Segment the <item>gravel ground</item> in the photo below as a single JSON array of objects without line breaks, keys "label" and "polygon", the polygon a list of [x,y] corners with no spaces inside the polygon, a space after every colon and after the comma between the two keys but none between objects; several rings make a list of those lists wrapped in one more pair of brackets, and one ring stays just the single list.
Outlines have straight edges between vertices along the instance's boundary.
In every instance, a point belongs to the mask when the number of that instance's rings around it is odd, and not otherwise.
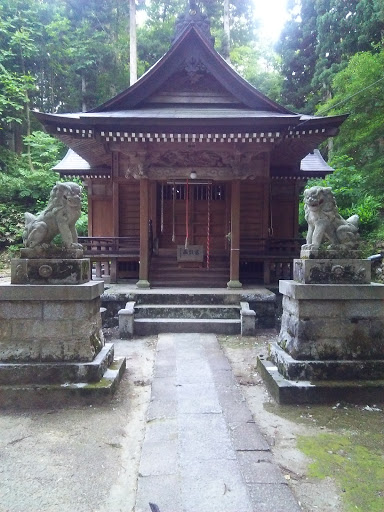
[{"label": "gravel ground", "polygon": [[0,416],[0,512],[74,512],[129,511],[133,510],[140,450],[145,428],[145,415],[150,396],[150,384],[154,359],[154,346],[156,338],[142,338],[129,342],[115,342],[115,353],[126,356],[128,369],[114,398],[106,405],[94,407],[84,406],[75,408],[40,411],[2,412]]}]

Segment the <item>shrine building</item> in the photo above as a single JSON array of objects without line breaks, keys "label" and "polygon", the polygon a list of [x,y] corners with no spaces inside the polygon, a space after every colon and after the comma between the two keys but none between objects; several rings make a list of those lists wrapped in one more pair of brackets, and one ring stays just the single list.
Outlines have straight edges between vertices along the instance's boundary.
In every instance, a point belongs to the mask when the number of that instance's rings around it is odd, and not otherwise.
[{"label": "shrine building", "polygon": [[319,117],[295,113],[271,100],[247,82],[215,51],[207,19],[197,11],[191,11],[178,21],[171,49],[132,86],[89,112],[58,114],[35,113],[47,131],[65,143],[70,149],[62,161],[54,168],[65,179],[78,177],[83,180],[88,192],[89,235],[81,240],[98,273],[114,282],[134,279],[139,288],[170,286],[179,287],[220,287],[239,288],[243,285],[261,283],[268,284],[282,278],[290,278],[293,258],[298,257],[301,243],[298,237],[298,214],[299,194],[310,177],[322,177],[332,171],[316,148],[329,137],[335,136],[346,116]]}]

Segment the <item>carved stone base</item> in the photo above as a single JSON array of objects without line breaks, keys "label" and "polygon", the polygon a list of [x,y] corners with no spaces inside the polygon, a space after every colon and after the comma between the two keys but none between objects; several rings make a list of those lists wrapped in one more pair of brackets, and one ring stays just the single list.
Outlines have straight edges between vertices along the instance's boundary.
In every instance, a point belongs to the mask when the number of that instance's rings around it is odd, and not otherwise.
[{"label": "carved stone base", "polygon": [[11,262],[11,284],[19,284],[64,285],[73,285],[85,283],[90,280],[90,259],[13,259]]},{"label": "carved stone base", "polygon": [[361,251],[353,249],[343,248],[345,249],[326,249],[320,248],[318,249],[301,249],[300,258],[305,259],[356,259],[361,258]]},{"label": "carved stone base", "polygon": [[369,260],[355,259],[343,260],[337,259],[294,259],[293,280],[303,284],[369,284],[371,281],[371,263]]}]

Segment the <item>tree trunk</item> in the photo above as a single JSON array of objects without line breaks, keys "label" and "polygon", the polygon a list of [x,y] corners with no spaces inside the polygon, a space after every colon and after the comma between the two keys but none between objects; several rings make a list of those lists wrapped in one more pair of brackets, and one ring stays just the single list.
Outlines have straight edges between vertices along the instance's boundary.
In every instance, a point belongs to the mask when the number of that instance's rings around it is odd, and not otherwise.
[{"label": "tree trunk", "polygon": [[229,0],[224,0],[224,38],[225,38],[223,46],[223,55],[225,59],[229,62],[230,62],[230,19]]},{"label": "tree trunk", "polygon": [[[26,88],[24,93],[25,99],[25,103],[26,125],[26,129],[27,133],[26,134],[28,138],[31,134],[31,130],[30,107],[30,101],[29,94]],[[34,168],[31,156],[31,151],[30,144],[31,143],[27,142],[27,157],[29,166],[31,171],[33,172]],[[25,62],[23,53],[21,48],[20,51],[22,71],[24,76],[26,75]]]},{"label": "tree trunk", "polygon": [[133,85],[137,80],[137,51],[136,30],[136,7],[135,0],[130,0],[130,85]]},{"label": "tree trunk", "polygon": [[86,112],[87,111],[86,98],[85,100],[87,86],[86,81],[84,76],[82,75],[81,79],[81,83],[82,101],[82,112]]}]

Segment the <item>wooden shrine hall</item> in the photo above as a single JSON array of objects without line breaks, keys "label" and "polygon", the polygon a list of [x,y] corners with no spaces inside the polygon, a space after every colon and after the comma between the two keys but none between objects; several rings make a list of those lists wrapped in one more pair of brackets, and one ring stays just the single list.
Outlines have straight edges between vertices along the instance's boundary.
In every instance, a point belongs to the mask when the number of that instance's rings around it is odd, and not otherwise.
[{"label": "wooden shrine hall", "polygon": [[244,284],[269,283],[290,275],[293,258],[298,257],[301,242],[298,238],[298,212],[299,194],[308,179],[323,176],[332,171],[316,149],[321,142],[336,134],[345,116],[320,117],[297,114],[272,101],[242,78],[214,49],[208,21],[201,13],[191,10],[176,23],[175,37],[170,50],[131,87],[89,112],[58,114],[34,113],[48,132],[61,140],[70,148],[66,156],[55,168],[63,178],[80,177],[87,187],[89,211],[89,236],[81,239],[87,254],[112,282],[135,278],[138,287],[163,286],[201,287],[226,286],[239,289]]}]

